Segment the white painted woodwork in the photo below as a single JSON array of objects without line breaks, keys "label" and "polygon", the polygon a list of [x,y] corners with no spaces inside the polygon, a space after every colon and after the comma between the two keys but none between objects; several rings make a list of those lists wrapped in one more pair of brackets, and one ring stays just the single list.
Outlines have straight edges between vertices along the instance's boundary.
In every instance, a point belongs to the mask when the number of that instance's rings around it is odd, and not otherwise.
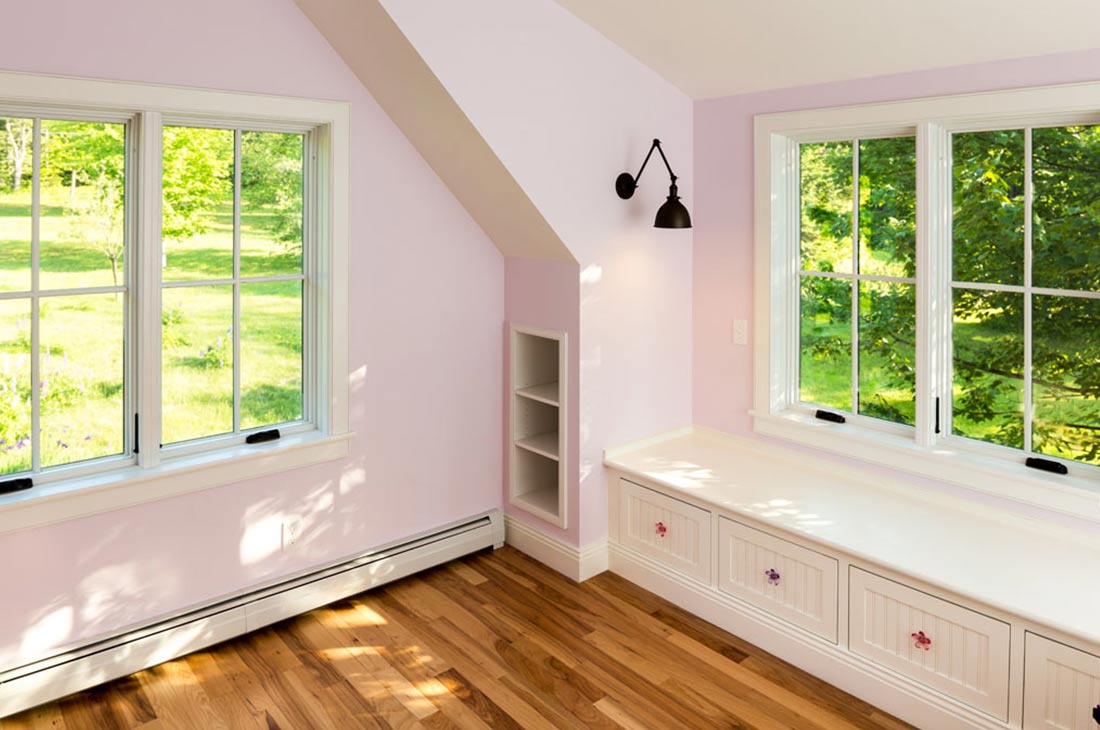
[{"label": "white painted woodwork", "polygon": [[[1098,730],[1100,723],[1093,719],[1093,710],[1100,706],[1100,656],[1084,652],[1028,631],[1026,638],[1026,659],[1024,703],[1024,730]],[[1100,605],[1096,610],[1100,621]]]},{"label": "white painted woodwork", "polygon": [[[605,464],[612,469],[609,569],[917,727],[939,730],[1099,729],[1087,722],[1100,700],[1100,586],[1091,577],[1100,563],[1100,546],[1094,533],[1001,512],[992,505],[907,486],[851,466],[818,462],[803,452],[693,427],[651,437],[605,453]],[[748,563],[750,548],[778,562],[790,545],[801,563],[812,553],[836,562],[838,585],[835,645],[800,627],[765,599],[769,587],[747,586],[764,568],[736,567]],[[642,526],[668,516],[669,504],[677,513],[712,519],[710,553],[717,570],[711,583],[678,545],[672,551]],[[916,646],[911,634],[922,631],[932,640],[928,652]],[[755,547],[738,548],[738,539]]]},{"label": "white painted woodwork", "polygon": [[517,325],[511,325],[511,361],[509,390],[511,394],[511,459],[509,481],[509,503],[559,527],[567,527],[566,448],[567,419],[567,333]]},{"label": "white painted woodwork", "polygon": [[[965,702],[1003,720],[1008,718],[1010,628],[1008,624],[854,567],[850,571],[849,628],[849,649]],[[912,635],[921,631],[931,640],[926,649],[919,646]]]},{"label": "white painted woodwork", "polygon": [[698,580],[710,583],[711,528],[711,514],[707,511],[626,480],[620,480],[620,543],[636,551]]},{"label": "white painted woodwork", "polygon": [[606,452],[605,463],[629,479],[654,486],[671,495],[768,531],[773,528],[825,552],[904,576],[928,590],[958,595],[1010,616],[1062,632],[1086,643],[1100,645],[1100,581],[1080,578],[1096,575],[1100,560],[1100,543],[1096,533],[1000,510],[995,504],[962,498],[867,471],[859,466],[817,459],[807,452],[760,440],[740,438],[699,426],[667,433]]},{"label": "white painted woodwork", "polygon": [[837,588],[838,564],[836,559],[725,518],[719,518],[719,541],[718,586],[720,590],[747,601],[796,625],[835,643],[837,639],[838,592]]}]

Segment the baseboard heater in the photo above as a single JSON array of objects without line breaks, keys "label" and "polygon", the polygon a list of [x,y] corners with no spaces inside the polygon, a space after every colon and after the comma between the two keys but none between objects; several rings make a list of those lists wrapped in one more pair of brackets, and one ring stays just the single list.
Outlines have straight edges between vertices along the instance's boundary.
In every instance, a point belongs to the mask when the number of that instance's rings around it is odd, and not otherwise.
[{"label": "baseboard heater", "polygon": [[504,543],[503,519],[498,509],[481,516],[450,525],[328,566],[284,579],[232,597],[220,599],[128,631],[97,640],[0,673],[0,718],[147,668],[249,632],[491,546],[498,547]]}]

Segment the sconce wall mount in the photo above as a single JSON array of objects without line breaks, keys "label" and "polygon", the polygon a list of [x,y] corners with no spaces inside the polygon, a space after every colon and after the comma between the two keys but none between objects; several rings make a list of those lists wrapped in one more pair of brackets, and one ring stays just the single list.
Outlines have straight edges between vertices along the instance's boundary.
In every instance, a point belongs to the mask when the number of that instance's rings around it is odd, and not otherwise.
[{"label": "sconce wall mount", "polygon": [[664,153],[659,140],[655,138],[638,173],[632,176],[629,172],[622,173],[616,178],[615,187],[618,196],[623,199],[630,199],[633,195],[638,186],[638,182],[654,150],[657,150],[667,169],[670,177],[669,195],[666,201],[659,209],[655,217],[654,228],[692,228],[690,215],[685,206],[681,203],[676,183],[677,177],[673,172]]}]

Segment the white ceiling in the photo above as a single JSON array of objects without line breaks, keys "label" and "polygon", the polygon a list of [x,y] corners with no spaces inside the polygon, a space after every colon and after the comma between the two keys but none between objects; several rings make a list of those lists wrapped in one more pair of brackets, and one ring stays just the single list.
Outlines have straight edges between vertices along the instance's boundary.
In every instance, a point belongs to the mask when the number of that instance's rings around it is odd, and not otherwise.
[{"label": "white ceiling", "polygon": [[1100,48],[1100,0],[556,0],[560,4],[694,98],[706,98],[994,60]]}]

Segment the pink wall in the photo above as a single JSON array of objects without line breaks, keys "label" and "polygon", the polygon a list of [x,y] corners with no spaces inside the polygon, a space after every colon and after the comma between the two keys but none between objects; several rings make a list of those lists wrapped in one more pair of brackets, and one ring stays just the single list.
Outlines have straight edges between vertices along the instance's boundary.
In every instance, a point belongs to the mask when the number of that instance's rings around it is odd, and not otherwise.
[{"label": "pink wall", "polygon": [[579,346],[573,349],[580,361],[579,484],[570,501],[579,506],[577,532],[567,538],[582,547],[601,540],[607,535],[605,471],[602,466],[602,450],[629,440],[691,423],[691,231],[658,231],[652,228],[653,216],[667,193],[668,178],[658,158],[650,163],[636,196],[629,203],[616,197],[612,182],[622,170],[636,172],[654,136],[661,138],[674,169],[682,179],[681,194],[692,210],[692,102],[681,92],[552,0],[469,0],[463,3],[429,0],[415,3],[381,0],[387,11],[580,263]]},{"label": "pink wall", "polygon": [[[290,0],[192,0],[188,2],[41,0],[15,5],[4,20],[15,28],[51,28],[48,38],[36,33],[10,33],[0,48],[1,69],[163,83],[346,100],[352,104],[351,330],[350,335],[352,456],[343,461],[0,537],[0,669],[32,659],[51,648],[99,634],[501,505],[501,365],[504,265],[500,254]],[[305,514],[305,531],[300,551],[285,556],[279,549],[280,514]]]},{"label": "pink wall", "polygon": [[567,511],[567,528],[563,530],[546,524],[528,513],[507,504],[511,463],[511,426],[510,339],[510,324],[532,326],[565,332],[568,337],[569,356],[567,414],[578,414],[580,408],[579,359],[573,351],[579,341],[580,327],[578,302],[580,285],[579,270],[577,264],[506,258],[505,277],[504,383],[504,467],[505,513],[563,541],[577,545],[580,529],[580,505],[576,497],[579,488],[578,469],[580,440],[578,430],[571,425],[577,421],[575,415],[569,418],[570,425],[567,433],[566,464],[568,498]]},{"label": "pink wall", "polygon": [[753,320],[753,117],[757,114],[1062,83],[1100,80],[1100,50],[965,66],[700,101],[695,103],[695,185],[693,406],[695,422],[738,434],[751,432],[752,382],[752,348],[733,345],[731,336],[733,319]]}]

